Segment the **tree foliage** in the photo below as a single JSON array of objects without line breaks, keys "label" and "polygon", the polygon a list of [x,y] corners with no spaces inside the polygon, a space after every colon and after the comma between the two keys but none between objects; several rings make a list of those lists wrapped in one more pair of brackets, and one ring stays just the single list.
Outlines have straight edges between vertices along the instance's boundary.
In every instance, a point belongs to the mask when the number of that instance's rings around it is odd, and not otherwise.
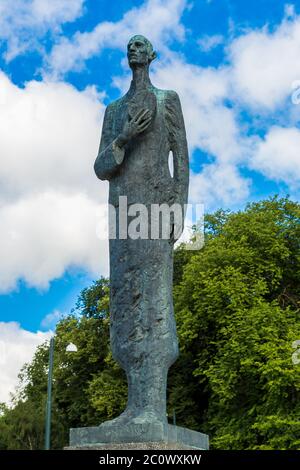
[{"label": "tree foliage", "polygon": [[193,364],[191,372],[198,381],[197,393],[200,401],[204,398],[203,428],[211,435],[213,447],[225,449],[292,449],[300,447],[300,369],[292,363],[292,342],[300,337],[299,309],[300,305],[299,277],[300,273],[300,206],[288,199],[273,199],[249,205],[244,212],[231,214],[220,211],[206,219],[206,243],[204,249],[196,253],[185,267],[182,282],[175,289],[175,301],[179,336],[182,351],[192,352]]},{"label": "tree foliage", "polygon": [[[183,245],[175,251],[174,272],[174,301],[181,355],[170,371],[168,385],[168,413],[171,420],[175,410],[177,424],[209,433],[213,449],[300,449],[300,365],[292,363],[293,341],[300,338],[300,205],[288,199],[273,198],[248,205],[245,210],[236,213],[220,210],[205,217],[205,245],[202,250],[193,252],[185,250]],[[124,373],[112,358],[109,346],[109,280],[101,279],[88,288],[83,290],[74,309],[69,316],[58,323],[55,335],[55,353],[53,393],[52,447],[60,448],[67,444],[69,427],[96,425],[119,414],[126,404],[127,387]],[[47,343],[38,348],[32,362],[24,366],[20,374],[20,385],[12,406],[0,408],[0,448],[33,449],[42,448],[47,381],[48,347]],[[76,343],[78,353],[68,353],[64,350],[69,342]]]}]

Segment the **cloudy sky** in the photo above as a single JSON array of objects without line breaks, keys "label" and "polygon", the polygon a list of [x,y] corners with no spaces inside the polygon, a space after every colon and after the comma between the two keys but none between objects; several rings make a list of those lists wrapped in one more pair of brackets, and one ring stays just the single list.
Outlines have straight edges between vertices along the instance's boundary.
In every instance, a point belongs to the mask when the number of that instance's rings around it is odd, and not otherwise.
[{"label": "cloudy sky", "polygon": [[300,145],[300,25],[300,1],[264,0],[122,0],[0,0],[0,231],[0,401],[7,400],[16,383],[16,376],[22,364],[30,359],[36,346],[47,338],[60,317],[70,311],[80,290],[100,275],[108,275],[107,241],[105,241],[107,184],[98,180],[93,173],[93,164],[98,148],[103,115],[106,105],[126,91],[130,78],[125,56],[127,43],[132,34],[145,34],[153,43],[159,56],[150,69],[154,86],[176,90],[181,98],[190,150],[191,174],[190,201],[204,204],[206,212],[221,207],[235,210],[244,207],[247,202],[276,194],[290,194],[293,199],[299,199],[300,187],[299,149]]}]

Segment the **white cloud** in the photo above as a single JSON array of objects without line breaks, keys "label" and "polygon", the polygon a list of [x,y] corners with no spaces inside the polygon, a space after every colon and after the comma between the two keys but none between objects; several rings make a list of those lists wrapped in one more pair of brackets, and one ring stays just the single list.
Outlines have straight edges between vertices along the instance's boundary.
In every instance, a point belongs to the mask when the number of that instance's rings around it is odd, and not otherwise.
[{"label": "white cloud", "polygon": [[152,75],[154,84],[160,88],[166,89],[171,88],[178,92],[180,97],[184,114],[189,145],[192,151],[196,148],[200,148],[222,159],[232,158],[236,153],[236,137],[238,132],[238,128],[235,122],[233,111],[228,108],[224,105],[224,100],[228,92],[228,79],[226,70],[222,69],[204,68],[186,63],[178,58],[174,57],[168,62],[161,64],[157,64]]},{"label": "white cloud", "polygon": [[97,233],[100,224],[104,230],[107,222],[103,207],[83,194],[67,195],[56,192],[46,192],[29,196],[11,203],[7,203],[0,207],[0,231],[1,235],[0,254],[1,263],[0,268],[0,292],[6,292],[15,288],[18,278],[26,281],[28,285],[43,288],[47,288],[49,281],[55,278],[59,278],[69,268],[74,267],[85,269],[93,275],[107,274],[107,242],[98,238]]},{"label": "white cloud", "polygon": [[[248,138],[242,134],[237,109],[226,106],[226,100],[230,93],[230,69],[226,67],[214,68],[206,68],[184,62],[182,58],[174,54],[169,53],[169,58],[163,62],[158,61],[153,63],[151,70],[151,79],[154,85],[163,89],[171,88],[178,92],[182,105],[191,159],[193,152],[197,149],[210,154],[214,163],[205,167],[201,174],[191,178],[191,187],[190,191],[191,199],[194,203],[198,202],[205,203],[205,208],[210,209],[223,204],[242,203],[249,194],[249,180],[245,179],[239,174],[238,165],[243,164],[253,149],[253,138]],[[123,93],[127,90],[129,83],[129,76],[122,76],[114,78],[114,83]]]},{"label": "white cloud", "polygon": [[203,52],[209,52],[216,47],[224,43],[224,37],[221,35],[205,35],[200,38],[199,38],[197,42],[200,48]]},{"label": "white cloud", "polygon": [[99,193],[99,185],[93,171],[93,165],[98,149],[100,135],[101,119],[105,108],[92,87],[80,92],[70,85],[62,83],[49,83],[32,81],[26,84],[25,88],[20,88],[13,84],[4,74],[0,72],[0,152],[1,156],[0,177],[0,197],[24,197],[25,194],[50,189],[77,191],[85,190],[95,194]]},{"label": "white cloud", "polygon": [[286,4],[284,9],[285,13],[285,17],[288,18],[294,18],[296,16],[295,5],[291,4]]},{"label": "white cloud", "polygon": [[295,80],[300,79],[300,63],[299,59],[300,49],[300,16],[291,16],[292,11],[288,9],[287,14],[280,25],[271,33],[266,26],[259,30],[252,30],[234,40],[230,45],[228,49],[229,58],[232,63],[232,80],[233,90],[237,95],[238,99],[252,107],[261,107],[271,111],[278,107],[282,106],[286,98],[290,97],[292,84]]},{"label": "white cloud", "polygon": [[296,128],[283,128],[276,126],[272,126],[263,140],[261,140],[253,157],[251,163],[252,167],[262,173],[270,179],[277,181],[283,181],[288,184],[289,184],[292,189],[300,189],[300,167],[299,160],[300,138],[300,130]]},{"label": "white cloud", "polygon": [[12,84],[4,74],[0,72],[0,103],[2,111],[0,115],[0,227],[1,235],[0,258],[0,291],[5,292],[15,288],[19,279],[23,279],[30,285],[43,288],[47,287],[49,281],[62,275],[66,269],[75,266],[85,269],[94,274],[107,273],[107,244],[96,237],[106,224],[105,212],[102,206],[107,200],[107,183],[99,181],[94,174],[93,165],[98,149],[104,104],[92,88],[80,92],[71,86],[63,83],[30,82],[22,89]]},{"label": "white cloud", "polygon": [[[291,83],[300,77],[299,54],[300,32],[300,20],[291,8],[286,8],[286,16],[281,25],[271,33],[267,28],[248,32],[233,40],[228,49],[227,65],[216,68],[188,64],[182,56],[172,53],[168,47],[173,39],[183,40],[185,30],[180,20],[187,2],[183,0],[148,0],[140,7],[129,10],[119,22],[101,22],[90,32],[77,32],[71,39],[61,38],[54,47],[48,59],[48,72],[56,78],[67,71],[80,69],[87,59],[109,47],[124,49],[130,36],[141,32],[150,38],[164,59],[155,61],[151,68],[151,76],[155,87],[178,90],[182,104],[191,154],[196,148],[210,155],[212,163],[204,165],[200,174],[192,174],[190,195],[193,202],[204,202],[206,209],[243,203],[249,196],[250,182],[238,172],[241,165],[257,169],[268,177],[296,186],[299,178],[296,150],[299,146],[299,131],[295,129],[271,128],[264,139],[247,136],[246,124],[241,125],[239,114],[241,101],[250,114],[256,105],[265,110],[278,110],[291,91]],[[45,288],[51,279],[61,276],[67,268],[77,266],[95,273],[107,273],[107,243],[100,243],[96,235],[105,223],[101,204],[107,201],[107,184],[97,180],[93,172],[93,163],[99,146],[100,126],[104,110],[103,97],[90,88],[80,92],[70,85],[60,82],[28,82],[22,89],[14,85],[4,74],[0,72],[0,103],[2,111],[0,115],[0,227],[2,236],[0,278],[2,292],[14,289],[19,278],[31,285]],[[20,13],[20,35],[27,27],[31,20],[46,27],[58,32],[61,23],[79,15],[84,2],[59,2],[64,7],[59,14],[56,2],[39,2],[40,9],[29,19]],[[201,45],[208,50],[222,39],[203,37]],[[124,92],[128,84],[128,75],[115,78],[115,83]],[[25,10],[34,6],[34,1],[24,3]],[[235,107],[228,106],[228,100],[234,100]]]},{"label": "white cloud", "polygon": [[249,180],[243,178],[239,173],[238,166],[243,163],[250,153],[253,145],[252,139],[248,138],[241,132],[237,110],[227,106],[225,101],[229,94],[230,80],[230,71],[225,67],[217,69],[213,68],[204,68],[186,63],[174,56],[168,63],[155,66],[153,74],[153,82],[158,86],[165,89],[171,87],[178,92],[182,105],[191,157],[194,150],[198,149],[211,155],[213,163],[205,165],[201,173],[197,175],[192,173],[190,184],[190,200],[195,203],[199,202],[205,204],[205,210],[212,209],[219,205],[230,205],[243,203],[249,194]]},{"label": "white cloud", "polygon": [[48,314],[42,319],[41,323],[41,327],[44,329],[48,330],[49,328],[54,329],[55,329],[55,325],[64,317],[64,314],[58,310],[54,310],[54,311]]},{"label": "white cloud", "polygon": [[218,207],[236,207],[242,202],[246,201],[249,196],[250,191],[251,180],[243,177],[240,175],[236,166],[230,164],[214,163],[213,164],[205,165],[201,173],[191,173],[190,196],[191,201],[195,203],[203,203],[206,211],[212,208],[216,209]]},{"label": "white cloud", "polygon": [[[299,135],[296,129],[269,129],[267,120],[263,121],[267,135],[264,141],[257,135],[247,135],[247,122],[241,122],[239,114],[242,103],[254,118],[258,106],[262,112],[278,112],[284,104],[290,110],[290,119],[299,120],[297,110],[293,111],[291,102],[292,84],[295,80],[300,78],[299,46],[300,42],[300,17],[296,16],[293,8],[287,7],[282,23],[271,33],[266,27],[260,30],[250,31],[233,40],[228,49],[228,65],[217,68],[204,68],[186,63],[183,59],[169,54],[170,60],[161,65],[154,65],[153,82],[163,88],[171,87],[178,91],[182,102],[191,152],[196,148],[212,156],[212,163],[204,166],[200,174],[191,176],[191,196],[193,201],[203,201],[208,208],[220,205],[231,205],[242,203],[250,194],[250,180],[243,177],[238,170],[240,165],[258,170],[268,177],[277,181],[283,181],[293,189],[299,186],[297,147],[299,150]],[[227,100],[234,101],[234,107],[228,107]]]},{"label": "white cloud", "polygon": [[24,363],[31,361],[35,352],[36,347],[51,337],[52,333],[50,332],[39,332],[33,333],[22,329],[18,323],[14,322],[0,322],[0,367],[1,371],[0,382],[0,402],[9,402],[11,393],[13,393],[18,383],[18,375]]},{"label": "white cloud", "polygon": [[107,21],[99,23],[91,32],[77,32],[71,39],[63,38],[58,44],[54,46],[47,61],[47,72],[53,77],[59,76],[71,70],[80,70],[83,66],[86,60],[98,54],[105,48],[118,48],[124,50],[128,41],[133,34],[143,34],[152,41],[154,45],[162,51],[166,49],[166,43],[175,38],[179,39],[183,39],[184,35],[184,29],[180,22],[180,19],[187,2],[186,0],[147,0],[138,8],[133,8],[124,14],[123,18],[117,22],[111,22]]},{"label": "white cloud", "polygon": [[23,53],[29,49],[42,49],[43,47],[39,40],[49,31],[53,33],[59,33],[61,24],[73,21],[82,14],[85,0],[1,0],[0,5],[0,40],[6,41],[6,51],[5,56],[6,60],[11,60],[16,56]]}]

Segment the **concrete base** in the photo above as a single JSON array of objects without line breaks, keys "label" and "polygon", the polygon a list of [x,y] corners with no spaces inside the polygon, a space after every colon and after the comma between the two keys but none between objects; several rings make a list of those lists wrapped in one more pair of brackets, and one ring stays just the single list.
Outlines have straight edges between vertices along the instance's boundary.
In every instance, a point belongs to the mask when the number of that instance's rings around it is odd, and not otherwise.
[{"label": "concrete base", "polygon": [[130,424],[120,427],[106,426],[79,428],[70,429],[70,445],[69,450],[76,449],[101,449],[105,450],[112,449],[118,450],[133,449],[188,449],[207,450],[209,447],[209,442],[208,435],[177,426],[162,423],[148,424]]},{"label": "concrete base", "polygon": [[82,446],[70,446],[65,448],[65,450],[126,450],[202,450],[197,448],[188,446],[184,446],[183,444],[155,442],[150,442],[148,443],[133,443],[111,444],[94,444]]}]

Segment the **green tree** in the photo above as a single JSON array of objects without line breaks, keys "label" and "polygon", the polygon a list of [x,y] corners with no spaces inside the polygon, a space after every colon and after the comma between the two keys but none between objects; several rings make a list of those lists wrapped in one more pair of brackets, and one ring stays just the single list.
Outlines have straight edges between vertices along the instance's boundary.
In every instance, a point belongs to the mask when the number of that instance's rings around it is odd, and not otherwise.
[{"label": "green tree", "polygon": [[[205,217],[205,247],[197,252],[186,251],[182,245],[175,251],[174,270],[174,304],[181,352],[178,360],[170,369],[168,388],[168,413],[170,417],[176,412],[177,424],[206,432],[210,435],[212,448],[221,449],[300,449],[300,366],[292,363],[292,342],[300,337],[300,205],[288,199],[273,198],[248,205],[245,210],[236,213],[220,210]],[[61,448],[68,443],[68,431],[70,427],[94,425],[118,415],[126,405],[127,387],[124,373],[112,358],[109,346],[109,282],[102,278],[90,287],[83,290],[71,315],[59,322],[56,328],[53,395],[53,425],[52,442],[54,448]],[[20,376],[20,385],[11,408],[0,407],[0,448],[42,448],[43,440],[49,345],[46,343],[38,348],[32,362],[24,366]],[[64,351],[69,341],[76,344],[79,352],[71,354]]]},{"label": "green tree", "polygon": [[[299,311],[300,239],[300,205],[287,199],[272,199],[248,205],[245,211],[232,214],[220,212],[206,218],[206,243],[204,248],[194,254],[184,269],[182,281],[175,289],[175,301],[179,338],[183,353],[191,353],[190,375],[198,379],[198,385],[190,398],[193,408],[198,401],[202,402],[202,414],[197,421],[211,436],[213,447],[228,449],[294,449],[300,447],[300,430],[299,426],[300,410],[300,368],[292,364],[292,341],[300,337]],[[182,402],[183,415],[190,416],[191,406]],[[190,380],[183,380],[181,386],[190,384]]]},{"label": "green tree", "polygon": [[[93,283],[91,287],[82,291],[73,312],[57,324],[55,335],[55,343],[53,379],[52,428],[52,448],[61,448],[68,444],[69,427],[75,427],[99,424],[110,417],[111,398],[117,393],[114,403],[118,411],[126,399],[126,391],[124,373],[112,360],[109,348],[109,290],[108,281],[103,278]],[[14,399],[14,404],[12,408],[4,407],[0,421],[0,428],[6,437],[1,444],[3,448],[43,449],[44,441],[45,409],[47,390],[47,382],[49,351],[49,342],[38,347],[31,363],[25,365],[20,374],[20,384]],[[66,346],[71,342],[76,344],[78,351],[74,353],[66,352]],[[103,395],[105,399],[99,398]]]}]

